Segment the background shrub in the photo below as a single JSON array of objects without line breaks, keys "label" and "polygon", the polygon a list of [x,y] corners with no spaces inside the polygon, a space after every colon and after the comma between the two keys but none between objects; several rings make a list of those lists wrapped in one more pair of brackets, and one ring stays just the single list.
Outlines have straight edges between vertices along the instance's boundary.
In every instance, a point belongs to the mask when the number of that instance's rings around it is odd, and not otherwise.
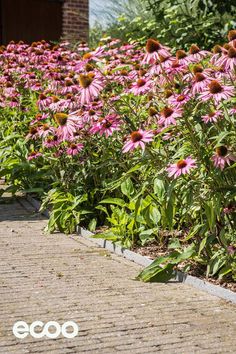
[{"label": "background shrub", "polygon": [[115,6],[108,7],[105,14],[108,24],[106,28],[99,22],[91,29],[90,38],[91,45],[96,45],[103,34],[104,35],[119,38],[123,41],[137,41],[144,44],[147,37],[155,37],[165,44],[170,46],[174,49],[182,48],[187,49],[192,43],[196,43],[201,47],[205,49],[210,49],[216,43],[222,44],[229,29],[235,28],[236,22],[236,5],[234,0],[227,1],[195,0],[191,0],[187,1],[183,0],[130,0],[128,1],[118,1]]}]

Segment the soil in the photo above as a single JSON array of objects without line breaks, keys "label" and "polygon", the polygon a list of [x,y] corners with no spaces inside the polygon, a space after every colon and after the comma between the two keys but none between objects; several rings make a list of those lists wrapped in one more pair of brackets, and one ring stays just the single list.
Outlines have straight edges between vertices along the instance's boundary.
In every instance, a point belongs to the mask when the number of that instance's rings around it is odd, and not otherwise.
[{"label": "soil", "polygon": [[[194,262],[191,262],[191,268],[188,272],[189,275],[195,276],[205,281],[207,281],[214,284],[215,285],[219,285],[224,288],[226,288],[234,292],[236,292],[236,282],[232,282],[231,280],[227,281],[226,279],[222,280],[207,277],[204,275],[206,270],[206,268],[205,267]],[[144,246],[135,247],[131,250],[133,251],[144,256],[146,256],[152,259],[154,259],[158,257],[167,255],[170,251],[165,247],[161,247],[154,241],[155,242],[151,242]],[[182,263],[177,269],[181,271],[183,268],[187,263]],[[188,265],[190,263],[188,260]]]},{"label": "soil", "polygon": [[93,231],[95,234],[102,233],[108,230],[110,228],[107,226],[99,226],[101,227],[97,227],[95,231]]},{"label": "soil", "polygon": [[[170,251],[167,247],[169,238],[175,236],[173,237],[183,238],[186,236],[187,230],[180,232],[175,231],[174,234],[169,234],[169,232],[162,232],[162,237],[164,245],[160,246],[157,241],[152,241],[143,246],[136,246],[131,249],[132,251],[155,260],[157,257],[169,255]],[[236,282],[232,282],[230,278],[227,282],[227,279],[219,280],[220,279],[210,278],[205,276],[206,269],[205,266],[196,263],[192,261],[187,261],[179,265],[177,269],[183,271],[184,266],[191,263],[191,269],[187,273],[190,275],[195,276],[203,280],[230,290],[236,293]],[[107,226],[103,226],[96,229],[95,233],[104,232],[109,228]]]}]

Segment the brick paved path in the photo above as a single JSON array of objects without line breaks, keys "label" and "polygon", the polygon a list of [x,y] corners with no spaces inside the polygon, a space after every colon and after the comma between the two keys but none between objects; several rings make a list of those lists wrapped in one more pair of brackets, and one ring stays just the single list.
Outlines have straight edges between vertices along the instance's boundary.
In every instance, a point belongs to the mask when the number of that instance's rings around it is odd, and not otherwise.
[{"label": "brick paved path", "polygon": [[[235,306],[212,296],[183,284],[172,283],[168,284],[145,284],[133,280],[141,267],[115,255],[111,255],[82,239],[75,240],[62,234],[44,235],[42,230],[46,223],[41,216],[35,215],[27,204],[24,209],[19,202],[8,204],[5,198],[5,203],[0,205],[0,285],[0,353],[9,354],[34,353],[57,354],[76,353],[109,353],[131,354],[164,353],[170,354],[213,353],[236,353],[236,317]],[[12,325],[19,320],[24,320],[29,324],[38,319],[45,323],[53,319],[61,324],[69,320],[77,322],[80,327],[79,335],[72,339],[34,339],[29,336],[24,339],[16,339],[12,333]]]}]

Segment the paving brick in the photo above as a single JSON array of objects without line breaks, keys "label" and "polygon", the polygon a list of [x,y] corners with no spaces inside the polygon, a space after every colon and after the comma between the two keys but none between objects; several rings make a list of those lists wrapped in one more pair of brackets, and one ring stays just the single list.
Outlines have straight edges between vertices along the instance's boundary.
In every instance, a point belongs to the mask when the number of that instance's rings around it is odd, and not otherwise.
[{"label": "paving brick", "polygon": [[[134,263],[96,247],[89,241],[76,236],[68,236],[58,233],[46,236],[43,230],[47,222],[44,217],[35,213],[32,207],[24,200],[18,199],[0,205],[0,353],[8,354],[45,353],[71,354],[75,353],[108,354],[118,353],[131,354],[165,353],[170,354],[201,354],[236,353],[236,318],[235,305],[180,283],[156,284],[146,284],[133,280],[142,267]],[[23,320],[30,324],[37,319],[46,322],[53,319],[61,324],[72,319],[80,325],[79,335],[72,339],[58,338],[54,340],[43,338],[39,340],[29,336],[22,340],[16,339],[12,332],[12,325],[19,320]]]}]

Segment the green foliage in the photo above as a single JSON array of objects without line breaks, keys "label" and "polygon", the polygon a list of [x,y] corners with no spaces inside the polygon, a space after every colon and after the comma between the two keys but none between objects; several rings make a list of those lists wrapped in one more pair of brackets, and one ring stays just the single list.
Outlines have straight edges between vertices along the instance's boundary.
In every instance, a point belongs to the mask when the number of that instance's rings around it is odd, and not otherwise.
[{"label": "green foliage", "polygon": [[148,0],[149,10],[153,12],[160,31],[158,37],[163,42],[177,49],[180,48],[188,49],[192,43],[197,43],[201,48],[210,49],[214,44],[218,43],[222,44],[229,29],[234,28],[236,24],[235,20],[236,10],[236,5],[234,1],[228,1],[225,3],[221,1],[201,0],[191,0],[187,1],[181,0]]},{"label": "green foliage", "polygon": [[105,37],[120,38],[123,42],[132,41],[137,41],[144,45],[147,38],[156,34],[155,28],[156,24],[154,15],[146,9],[147,5],[146,1],[140,0],[132,0],[120,1],[122,0],[115,2],[117,3],[112,2],[112,6],[108,7],[103,15],[107,21],[105,26],[100,20],[100,13],[97,20],[94,25],[90,30],[90,44],[92,47],[97,45],[100,40],[103,36]]},{"label": "green foliage", "polygon": [[[49,69],[50,76],[61,74],[60,87],[52,91],[50,79],[44,78],[38,83],[45,87],[46,99],[55,100],[61,103],[70,98],[74,108],[74,95],[63,93],[70,88],[71,80],[79,93],[75,97],[80,102],[84,87],[80,85],[80,68],[77,74],[71,71],[70,60],[84,71],[89,69],[88,84],[101,80],[99,97],[92,97],[96,100],[90,103],[97,111],[78,104],[79,110],[73,113],[73,123],[68,137],[61,137],[62,126],[55,119],[53,108],[45,107],[46,116],[45,123],[54,133],[48,137],[58,138],[56,145],[46,146],[48,136],[42,137],[42,122],[35,120],[35,115],[41,111],[36,102],[40,95],[27,88],[22,89],[21,72],[16,72],[8,84],[14,84],[21,101],[18,107],[10,109],[7,105],[0,108],[0,176],[4,176],[10,186],[8,190],[14,193],[18,190],[35,193],[43,200],[42,209],[49,208],[50,212],[48,231],[74,232],[77,224],[93,231],[105,225],[105,230],[95,235],[131,248],[154,241],[165,253],[139,275],[138,279],[146,281],[167,281],[178,267],[190,268],[192,264],[199,264],[208,276],[223,279],[236,279],[236,187],[235,172],[236,162],[235,97],[215,103],[212,97],[206,103],[198,93],[194,94],[192,88],[195,83],[193,64],[186,64],[184,71],[174,75],[170,65],[165,72],[160,62],[153,64],[161,70],[159,75],[151,74],[152,65],[142,65],[143,56],[136,47],[126,54],[123,48],[110,48],[109,43],[95,60],[90,52],[88,62],[81,60],[84,53],[66,51],[65,59],[68,65],[64,65],[61,54],[55,69],[55,48],[52,57],[53,69]],[[234,68],[222,77],[222,72],[206,57],[197,64],[213,78],[221,77],[230,93],[234,91],[232,78]],[[178,99],[180,92],[188,98],[182,105],[176,121],[160,123],[164,108],[170,105],[173,114],[176,106],[167,99]],[[131,89],[136,84],[147,78],[152,86],[140,94],[134,94]],[[197,163],[187,171],[180,167],[188,156]],[[216,110],[220,112],[220,118],[207,122],[202,118]],[[67,153],[73,143],[80,143],[84,147],[75,154]],[[29,126],[36,128],[37,136],[29,136]],[[174,176],[169,173],[170,165],[180,173]],[[37,158],[29,159],[33,151],[40,152]],[[128,141],[131,151],[123,152]],[[171,96],[166,97],[166,88],[171,92]],[[69,121],[69,108],[64,115]],[[6,90],[3,79],[1,89]],[[151,115],[150,108],[154,109],[155,114]],[[146,134],[150,136],[150,141],[145,139]],[[108,121],[111,114],[114,120]]]},{"label": "green foliage", "polygon": [[[32,118],[32,114],[36,113],[35,104],[35,97],[33,93],[30,97],[28,93],[22,97],[22,111],[16,112],[8,108],[0,110],[0,160],[1,166],[0,173],[0,177],[4,176],[8,184],[11,185],[11,190],[14,194],[19,190],[36,192],[40,194],[45,190],[45,186],[51,181],[51,174],[48,170],[48,166],[43,164],[43,160],[39,159],[36,164],[30,162],[27,158],[29,150],[33,148],[31,144],[27,143],[25,139],[25,133],[28,129],[28,125]],[[29,108],[28,112],[24,111],[25,105]]]},{"label": "green foliage", "polygon": [[115,12],[116,17],[113,16],[106,28],[98,22],[91,30],[91,45],[93,46],[97,44],[102,35],[118,38],[125,42],[138,42],[143,45],[147,38],[153,37],[158,39],[164,44],[176,49],[189,49],[192,43],[197,43],[202,49],[211,49],[217,43],[222,44],[225,40],[227,32],[231,29],[236,27],[236,5],[234,1],[226,1],[228,2],[205,0],[148,0],[142,1],[138,0],[132,2],[133,6],[126,11],[122,6],[118,7]]},{"label": "green foliage", "polygon": [[174,269],[176,265],[183,261],[191,259],[195,254],[195,247],[196,246],[192,245],[187,248],[183,250],[179,251],[177,250],[172,252],[167,256],[159,257],[154,261],[147,267],[138,275],[137,279],[146,282],[165,282],[171,279],[174,275]]},{"label": "green foliage", "polygon": [[[88,199],[88,194],[78,195],[74,195],[68,192],[63,191],[61,188],[55,188],[50,190],[50,191],[44,200],[41,207],[40,211],[44,210],[48,207],[52,208],[49,221],[46,230],[51,233],[57,230],[67,233],[72,233],[76,231],[76,226],[84,221],[88,216],[91,217],[92,211],[86,209],[86,203]],[[94,230],[94,225],[91,225],[92,227]]]}]

